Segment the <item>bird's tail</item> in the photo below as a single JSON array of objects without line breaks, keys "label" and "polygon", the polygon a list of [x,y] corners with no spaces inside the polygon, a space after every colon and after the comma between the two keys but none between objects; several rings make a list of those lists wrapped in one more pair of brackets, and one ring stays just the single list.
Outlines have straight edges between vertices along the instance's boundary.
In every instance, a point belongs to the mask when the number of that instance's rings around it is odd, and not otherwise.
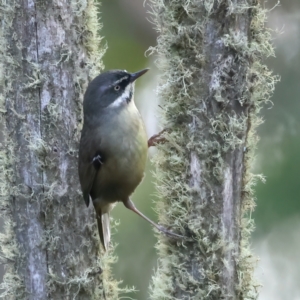
[{"label": "bird's tail", "polygon": [[110,239],[110,219],[109,212],[105,212],[107,213],[97,215],[97,220],[98,228],[100,239],[105,251],[107,250],[109,245]]}]

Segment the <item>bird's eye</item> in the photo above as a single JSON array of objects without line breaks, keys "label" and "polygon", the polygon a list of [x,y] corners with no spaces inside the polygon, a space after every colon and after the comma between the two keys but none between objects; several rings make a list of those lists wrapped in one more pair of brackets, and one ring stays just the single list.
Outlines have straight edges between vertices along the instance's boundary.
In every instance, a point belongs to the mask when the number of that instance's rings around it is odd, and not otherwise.
[{"label": "bird's eye", "polygon": [[117,84],[114,88],[115,91],[118,91],[120,88],[119,84],[118,86]]}]

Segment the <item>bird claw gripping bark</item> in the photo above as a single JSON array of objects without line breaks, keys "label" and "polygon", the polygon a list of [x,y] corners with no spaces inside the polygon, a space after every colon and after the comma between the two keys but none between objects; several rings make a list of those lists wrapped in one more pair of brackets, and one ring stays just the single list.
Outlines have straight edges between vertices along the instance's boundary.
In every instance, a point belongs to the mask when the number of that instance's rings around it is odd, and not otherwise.
[{"label": "bird claw gripping bark", "polygon": [[96,155],[93,159],[92,163],[96,169],[99,169],[103,163],[101,159],[101,157],[98,153],[98,155]]},{"label": "bird claw gripping bark", "polygon": [[160,144],[166,142],[166,141],[165,137],[160,136],[166,131],[168,130],[166,129],[165,129],[163,130],[157,134],[153,135],[148,141],[148,148],[152,147],[153,146],[157,146],[155,145]]}]

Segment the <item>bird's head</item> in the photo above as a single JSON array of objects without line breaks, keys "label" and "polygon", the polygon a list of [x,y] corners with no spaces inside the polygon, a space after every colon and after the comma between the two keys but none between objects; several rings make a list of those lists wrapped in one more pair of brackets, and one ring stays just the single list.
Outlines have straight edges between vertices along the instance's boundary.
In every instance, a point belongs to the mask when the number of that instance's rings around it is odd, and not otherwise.
[{"label": "bird's head", "polygon": [[84,114],[93,114],[98,112],[104,109],[116,108],[120,108],[130,103],[133,99],[134,85],[135,80],[147,72],[150,69],[145,69],[134,73],[130,73],[124,70],[112,70],[105,72],[101,74],[91,81],[85,93],[83,106],[84,108]]}]

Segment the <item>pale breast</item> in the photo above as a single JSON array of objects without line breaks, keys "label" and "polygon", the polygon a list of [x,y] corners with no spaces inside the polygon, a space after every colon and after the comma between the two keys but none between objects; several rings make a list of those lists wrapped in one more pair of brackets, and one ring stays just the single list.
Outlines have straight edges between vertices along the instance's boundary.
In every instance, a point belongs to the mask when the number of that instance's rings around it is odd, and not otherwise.
[{"label": "pale breast", "polygon": [[147,137],[144,125],[141,117],[133,102],[127,105],[119,114],[110,119],[106,127],[106,132],[102,132],[102,136],[105,147],[105,152],[109,153],[105,161],[100,170],[94,183],[93,189],[96,194],[103,197],[108,201],[119,201],[130,196],[141,181],[143,177],[146,164],[148,147],[147,144]]}]

